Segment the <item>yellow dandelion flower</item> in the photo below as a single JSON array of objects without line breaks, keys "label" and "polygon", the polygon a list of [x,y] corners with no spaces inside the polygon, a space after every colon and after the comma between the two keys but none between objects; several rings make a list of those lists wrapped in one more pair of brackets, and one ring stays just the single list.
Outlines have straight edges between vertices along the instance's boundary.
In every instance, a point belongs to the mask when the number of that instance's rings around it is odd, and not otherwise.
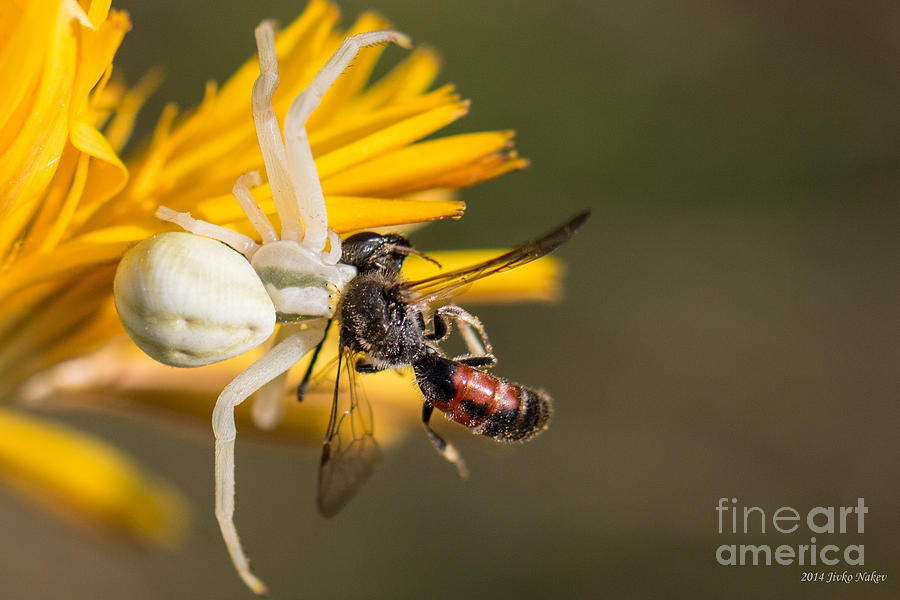
[{"label": "yellow dandelion flower", "polygon": [[[3,33],[0,37],[0,73],[9,88],[0,98],[0,253],[0,293],[5,311],[0,324],[0,398],[10,401],[24,376],[54,362],[54,342],[77,330],[96,311],[96,304],[80,302],[97,291],[90,286],[102,284],[102,272],[83,273],[83,278],[42,284],[33,282],[15,283],[16,266],[48,254],[70,235],[71,220],[85,197],[106,201],[124,186],[128,173],[116,154],[116,139],[104,137],[97,128],[108,122],[111,129],[126,130],[145,88],[129,92],[109,79],[112,56],[131,25],[125,13],[109,12],[102,2],[93,2],[85,12],[76,2],[37,1],[27,3],[3,2]],[[72,520],[104,524],[144,541],[169,543],[177,539],[184,521],[184,502],[170,487],[147,474],[116,449],[64,427],[5,410],[0,411],[0,479]]]},{"label": "yellow dandelion flower", "polygon": [[[261,349],[193,371],[159,365],[138,351],[126,337],[116,315],[111,292],[117,261],[133,244],[173,227],[155,216],[160,205],[250,236],[255,230],[230,192],[239,175],[265,167],[251,113],[252,89],[260,71],[256,58],[249,59],[222,87],[210,84],[199,107],[181,117],[173,104],[166,107],[148,144],[139,155],[124,163],[117,157],[128,138],[137,110],[159,80],[153,72],[131,90],[112,76],[111,60],[130,24],[126,14],[109,10],[109,3],[44,0],[23,4],[7,2],[10,15],[0,36],[0,73],[14,92],[0,99],[0,146],[5,160],[0,165],[0,291],[0,398],[54,404],[88,403],[110,407],[165,409],[168,414],[195,415],[207,424],[216,394],[265,350]],[[431,89],[439,67],[435,51],[419,47],[377,82],[368,82],[383,47],[362,48],[353,65],[329,89],[305,127],[325,201],[328,227],[340,233],[460,217],[465,207],[453,191],[527,166],[513,151],[511,131],[480,132],[429,139],[438,130],[466,114],[468,106],[450,85]],[[59,491],[74,509],[146,536],[166,529],[181,516],[179,502],[169,489],[112,454],[86,452],[78,469],[96,475],[91,482],[64,481],[43,463],[17,460],[15,448],[0,445],[0,470],[14,474],[4,479]],[[338,28],[338,11],[331,3],[316,0],[274,40],[281,82],[270,103],[282,123],[291,104],[348,35],[390,28],[388,22],[374,13],[363,14],[346,32]],[[551,300],[558,295],[559,264],[548,258],[474,284],[466,293],[471,301]],[[379,403],[379,440],[386,444],[399,437],[417,417],[408,405],[417,397],[409,383],[388,373],[366,377],[367,393]],[[299,441],[318,440],[328,419],[326,392],[316,392],[302,407],[290,402],[274,433]],[[28,448],[89,447],[82,439],[52,427],[43,439],[35,422],[22,427],[20,416],[9,412],[6,423],[20,428]],[[485,249],[472,253],[436,253],[432,256],[449,269],[499,253]],[[252,192],[267,219],[278,219],[278,203],[267,183]],[[97,482],[119,479],[126,494],[101,500],[88,493]],[[435,267],[412,257],[405,267],[410,277],[426,277]],[[121,499],[138,496],[148,501],[130,514]],[[235,412],[238,422],[250,420],[244,404]],[[281,389],[297,385],[293,376]]]}]

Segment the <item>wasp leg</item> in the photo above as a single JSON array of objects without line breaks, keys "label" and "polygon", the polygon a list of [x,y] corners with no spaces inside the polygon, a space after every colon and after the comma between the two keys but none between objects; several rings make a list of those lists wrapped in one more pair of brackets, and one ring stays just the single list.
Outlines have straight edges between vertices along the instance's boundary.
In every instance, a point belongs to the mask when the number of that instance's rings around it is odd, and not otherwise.
[{"label": "wasp leg", "polygon": [[456,357],[453,359],[468,365],[478,368],[494,366],[497,361],[485,329],[480,319],[456,305],[447,305],[437,309],[433,318],[435,321],[450,318],[454,320],[459,328],[469,351],[468,355]]},{"label": "wasp leg", "polygon": [[430,427],[430,421],[434,408],[427,400],[423,403],[422,422],[430,441],[437,451],[448,461],[456,466],[458,474],[461,479],[467,479],[469,476],[469,472],[462,457],[453,445],[449,443]]},{"label": "wasp leg", "polygon": [[298,386],[296,396],[298,402],[302,402],[309,382],[311,378],[314,368],[331,326],[334,320],[330,318],[325,327],[322,339],[316,347],[314,351],[309,364],[299,385]]},{"label": "wasp leg", "polygon": [[424,334],[426,339],[432,341],[441,341],[445,339],[449,332],[449,327],[445,319],[440,314],[436,313],[432,317],[432,332]]},{"label": "wasp leg", "polygon": [[460,363],[474,368],[481,369],[491,367],[495,365],[497,361],[493,355],[482,355],[480,356],[474,356],[460,357],[454,360]]},{"label": "wasp leg", "polygon": [[379,368],[362,358],[355,361],[354,368],[356,372],[366,374],[376,373],[386,370],[383,368]]}]

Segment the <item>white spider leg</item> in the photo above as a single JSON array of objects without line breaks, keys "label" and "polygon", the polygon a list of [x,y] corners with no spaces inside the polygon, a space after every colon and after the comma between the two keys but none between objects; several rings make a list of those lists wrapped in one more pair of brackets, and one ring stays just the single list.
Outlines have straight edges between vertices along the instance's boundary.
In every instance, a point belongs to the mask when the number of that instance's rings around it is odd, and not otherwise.
[{"label": "white spider leg", "polygon": [[[484,355],[493,356],[493,350],[484,327],[480,320],[475,316],[456,305],[446,305],[436,309],[436,314],[445,317],[452,318],[457,324],[469,350],[474,355]],[[481,340],[477,339],[473,328],[477,333]]]},{"label": "white spider leg", "polygon": [[[282,400],[287,376],[289,371],[287,370],[262,386],[256,393],[253,399],[251,414],[255,425],[259,428],[267,431],[273,429],[281,420],[284,414],[284,404]],[[287,323],[281,325],[276,336],[272,339],[271,347],[275,346],[288,337],[298,332],[303,325],[296,323]]]},{"label": "white spider leg", "polygon": [[189,213],[179,212],[164,206],[159,206],[155,215],[161,220],[174,223],[189,232],[223,242],[249,259],[255,253],[259,246],[254,240],[236,231],[200,220],[194,219]]},{"label": "white spider leg", "polygon": [[341,258],[341,241],[339,236],[333,229],[328,229],[327,232],[328,239],[330,243],[330,248],[328,254],[323,259],[324,264],[333,265],[338,263]]},{"label": "white spider leg", "polygon": [[279,82],[278,70],[274,39],[274,24],[270,21],[263,21],[255,30],[260,63],[260,74],[253,86],[252,97],[253,117],[272,195],[282,228],[282,239],[298,241],[301,236],[299,208],[289,176],[284,144],[278,122],[271,101]]},{"label": "white spider leg", "polygon": [[[396,31],[382,30],[358,34],[346,38],[336,52],[316,75],[307,87],[293,102],[285,118],[284,135],[287,156],[288,172],[292,182],[305,229],[303,240],[304,245],[314,251],[321,252],[325,245],[327,234],[327,217],[324,197],[305,128],[306,120],[319,105],[326,92],[363,47],[393,42],[407,49],[412,45],[408,37]],[[287,227],[295,226],[292,220]]]},{"label": "white spider leg", "polygon": [[283,399],[285,384],[287,379],[288,371],[286,371],[264,385],[257,391],[253,401],[251,413],[254,423],[259,429],[266,431],[271,430],[281,422],[285,412]]},{"label": "white spider leg", "polygon": [[249,188],[260,186],[262,182],[259,173],[255,171],[250,171],[238,177],[234,184],[232,192],[248,219],[261,237],[263,244],[276,241],[278,237],[271,223],[253,197]]},{"label": "white spider leg", "polygon": [[234,449],[236,433],[234,418],[234,408],[259,388],[288,369],[318,344],[324,335],[327,319],[317,319],[306,323],[307,327],[284,340],[251,365],[226,386],[218,398],[213,412],[212,423],[215,436],[215,513],[232,561],[238,573],[251,590],[258,594],[264,594],[267,588],[250,570],[247,558],[241,546],[233,519],[234,511],[235,478]]}]

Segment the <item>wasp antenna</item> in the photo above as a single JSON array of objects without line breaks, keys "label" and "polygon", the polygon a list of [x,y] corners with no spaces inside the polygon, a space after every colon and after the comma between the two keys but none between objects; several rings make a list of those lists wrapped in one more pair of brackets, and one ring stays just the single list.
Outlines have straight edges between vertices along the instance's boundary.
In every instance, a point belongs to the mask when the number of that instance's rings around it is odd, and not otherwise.
[{"label": "wasp antenna", "polygon": [[394,244],[390,244],[386,246],[392,251],[408,255],[416,255],[434,264],[439,268],[442,268],[441,263],[424,253],[408,246],[402,246]]}]

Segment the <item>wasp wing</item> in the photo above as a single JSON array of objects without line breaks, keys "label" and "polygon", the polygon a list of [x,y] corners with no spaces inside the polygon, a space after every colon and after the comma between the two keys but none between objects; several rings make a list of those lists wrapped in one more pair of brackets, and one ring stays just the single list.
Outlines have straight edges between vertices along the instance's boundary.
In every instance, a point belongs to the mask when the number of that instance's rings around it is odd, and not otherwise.
[{"label": "wasp wing", "polygon": [[339,386],[341,375],[341,356],[345,351],[340,350],[331,415],[323,446],[319,469],[317,503],[320,514],[327,518],[335,516],[359,490],[374,472],[381,458],[381,452],[373,436],[373,429],[371,408],[364,396],[358,394],[355,379],[355,372],[348,357],[346,363],[349,385],[349,406],[343,410],[339,410],[340,399]]},{"label": "wasp wing", "polygon": [[347,446],[335,451],[327,441],[324,447],[319,473],[319,484],[317,504],[320,514],[328,519],[338,514],[374,472],[381,458],[381,452],[372,435],[360,438],[352,440]]},{"label": "wasp wing", "polygon": [[447,299],[455,295],[464,287],[479,279],[524,265],[553,251],[572,236],[577,231],[590,215],[591,210],[585,210],[558,227],[538,238],[525,243],[506,253],[484,262],[460,269],[441,273],[425,279],[402,282],[401,292],[405,301],[411,304],[430,303]]}]

